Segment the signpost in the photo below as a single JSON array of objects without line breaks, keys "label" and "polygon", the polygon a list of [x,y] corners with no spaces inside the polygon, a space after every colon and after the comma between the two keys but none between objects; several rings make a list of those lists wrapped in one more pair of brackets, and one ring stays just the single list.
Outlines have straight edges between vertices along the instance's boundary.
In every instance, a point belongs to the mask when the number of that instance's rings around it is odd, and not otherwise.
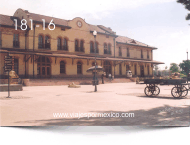
[{"label": "signpost", "polygon": [[4,61],[4,72],[8,72],[8,97],[6,98],[11,98],[10,95],[10,91],[9,89],[10,85],[9,78],[9,73],[12,69],[13,62],[12,64],[13,59],[12,56],[9,56],[9,52],[7,56],[5,56]]}]

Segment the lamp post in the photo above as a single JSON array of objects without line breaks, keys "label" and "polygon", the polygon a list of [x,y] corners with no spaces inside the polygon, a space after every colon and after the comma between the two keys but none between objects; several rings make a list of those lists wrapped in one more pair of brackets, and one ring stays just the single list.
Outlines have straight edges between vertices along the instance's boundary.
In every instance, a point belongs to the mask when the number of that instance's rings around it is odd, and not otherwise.
[{"label": "lamp post", "polygon": [[98,91],[97,90],[96,77],[96,40],[97,30],[96,32],[94,29],[93,34],[95,41],[95,75],[94,73],[95,79],[95,88],[94,92]]},{"label": "lamp post", "polygon": [[[189,70],[188,71],[189,68],[187,66],[187,82],[188,84],[188,80]],[[187,56],[187,64],[188,62],[188,49],[186,50]]]}]

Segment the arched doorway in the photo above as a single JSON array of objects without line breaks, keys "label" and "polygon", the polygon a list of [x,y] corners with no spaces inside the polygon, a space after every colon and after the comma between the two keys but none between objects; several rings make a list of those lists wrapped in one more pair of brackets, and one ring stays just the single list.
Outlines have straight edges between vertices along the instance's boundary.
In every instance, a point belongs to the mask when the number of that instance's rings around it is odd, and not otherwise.
[{"label": "arched doorway", "polygon": [[38,76],[43,78],[50,77],[51,77],[51,63],[49,58],[44,56],[40,56],[37,61],[37,74]]},{"label": "arched doorway", "polygon": [[104,61],[104,66],[103,64],[104,71],[106,72],[106,76],[107,78],[109,74],[112,74],[112,66],[110,62],[108,61]]}]

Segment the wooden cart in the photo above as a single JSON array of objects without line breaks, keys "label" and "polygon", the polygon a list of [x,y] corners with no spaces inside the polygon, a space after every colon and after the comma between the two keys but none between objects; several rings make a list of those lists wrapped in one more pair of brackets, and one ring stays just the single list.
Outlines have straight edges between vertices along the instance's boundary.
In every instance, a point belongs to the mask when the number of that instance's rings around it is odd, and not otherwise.
[{"label": "wooden cart", "polygon": [[146,79],[145,78],[144,83],[139,83],[142,84],[146,84],[146,86],[144,90],[144,92],[146,95],[147,96],[159,95],[160,91],[160,87],[159,89],[158,85],[174,85],[174,86],[171,90],[171,95],[175,98],[181,98],[187,96],[188,92],[190,89],[189,87],[190,83],[186,83],[186,79]]}]

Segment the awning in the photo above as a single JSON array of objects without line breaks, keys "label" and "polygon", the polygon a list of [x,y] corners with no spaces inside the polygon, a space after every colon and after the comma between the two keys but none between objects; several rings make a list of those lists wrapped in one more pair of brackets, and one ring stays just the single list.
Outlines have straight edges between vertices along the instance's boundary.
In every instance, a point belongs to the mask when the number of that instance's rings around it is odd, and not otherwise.
[{"label": "awning", "polygon": [[[32,55],[42,56],[57,57],[67,58],[78,59],[87,59],[92,60],[96,58],[93,56],[84,56],[84,55],[82,56],[74,54],[63,54],[42,52],[30,51],[22,50],[24,51],[13,51],[0,49],[0,53],[6,53],[15,54]],[[159,64],[163,64],[165,63],[157,61],[151,60],[133,59],[117,58],[107,57],[103,57],[97,56],[96,59],[99,60],[117,61],[130,62],[137,62],[146,63]]]}]

